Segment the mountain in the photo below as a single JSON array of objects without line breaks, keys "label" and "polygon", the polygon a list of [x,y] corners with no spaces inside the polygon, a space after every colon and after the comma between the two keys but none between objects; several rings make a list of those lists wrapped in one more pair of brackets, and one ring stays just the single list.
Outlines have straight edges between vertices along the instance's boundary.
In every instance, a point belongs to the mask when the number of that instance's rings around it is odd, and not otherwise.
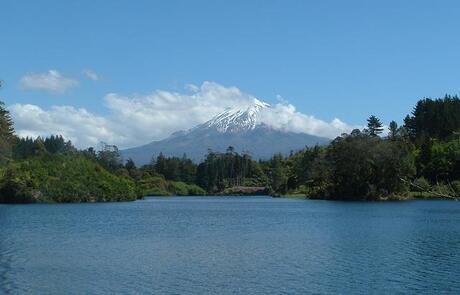
[{"label": "mountain", "polygon": [[197,162],[203,159],[209,150],[220,152],[225,151],[229,146],[233,146],[237,152],[246,152],[256,159],[267,159],[276,153],[288,154],[292,151],[300,150],[306,146],[329,143],[329,139],[302,133],[298,133],[276,130],[260,122],[260,113],[271,106],[256,99],[253,103],[243,108],[230,108],[217,115],[210,120],[187,131],[177,131],[167,138],[159,141],[154,141],[145,145],[128,149],[122,151],[122,155],[125,159],[132,158],[137,165],[148,164],[153,156],[157,157],[160,152],[167,156],[176,156],[181,157],[185,154],[190,158]]}]

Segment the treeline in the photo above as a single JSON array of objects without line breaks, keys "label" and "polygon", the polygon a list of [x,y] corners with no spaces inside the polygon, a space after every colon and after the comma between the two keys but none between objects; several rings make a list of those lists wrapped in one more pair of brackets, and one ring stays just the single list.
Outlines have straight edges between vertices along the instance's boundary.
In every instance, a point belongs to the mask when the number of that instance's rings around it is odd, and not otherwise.
[{"label": "treeline", "polygon": [[225,188],[237,186],[258,186],[266,184],[266,177],[257,162],[253,161],[248,154],[241,155],[235,152],[233,147],[229,147],[225,153],[218,153],[210,151],[203,162],[198,165],[196,180],[197,184],[204,188],[209,192],[214,192],[223,191]]},{"label": "treeline", "polygon": [[27,138],[18,138],[14,134],[8,112],[1,106],[2,114],[0,120],[9,121],[6,129],[4,125],[0,126],[1,132],[10,129],[8,138],[2,137],[0,141],[3,148],[1,152],[0,181],[0,203],[62,202],[92,202],[134,200],[141,196],[135,183],[131,179],[118,176],[103,168],[100,163],[87,157],[85,152],[79,151],[69,141],[65,141],[61,136],[53,136],[43,139],[39,137],[35,139]]},{"label": "treeline", "polygon": [[138,169],[132,160],[123,161],[116,146],[101,144],[101,148],[97,150],[91,147],[84,150],[79,150],[61,136],[52,135],[46,138],[21,138],[15,135],[13,122],[9,113],[5,108],[4,104],[0,102],[0,203],[64,202],[93,202],[133,200],[148,195],[202,195],[206,193],[203,189],[195,185],[196,166],[189,159],[165,158],[160,155],[153,166],[147,165]]},{"label": "treeline", "polygon": [[203,162],[195,165],[189,160],[188,171],[183,171],[181,161],[176,158],[165,159],[162,155],[152,161],[157,173],[165,175],[166,179],[175,179],[199,185],[209,193],[217,193],[234,186],[265,186],[274,194],[293,194],[314,198],[344,200],[369,200],[441,197],[445,198],[458,197],[460,193],[460,99],[456,96],[446,96],[440,99],[423,99],[418,102],[411,113],[403,120],[404,124],[400,126],[394,121],[389,122],[385,129],[379,118],[373,115],[368,118],[366,127],[362,131],[357,129],[337,137],[329,145],[312,147],[293,153],[289,156],[275,155],[269,160],[255,161],[248,155],[235,153],[231,146],[224,154],[210,151]]},{"label": "treeline", "polygon": [[313,198],[341,200],[366,200],[399,199],[418,197],[456,197],[460,195],[460,99],[456,96],[447,96],[441,99],[424,99],[419,101],[410,115],[405,118],[402,127],[394,121],[388,123],[388,130],[384,130],[382,122],[375,116],[369,116],[366,129],[353,131],[335,138],[329,145],[310,147],[286,156],[278,154],[267,160],[253,160],[250,155],[236,153],[231,146],[224,152],[209,151],[202,163],[195,163],[186,157],[166,157],[162,154],[153,157],[149,164],[139,167],[130,159],[123,159],[117,147],[103,143],[99,149],[90,148],[80,151],[61,136],[52,136],[45,138],[20,138],[15,135],[12,120],[4,105],[0,103],[0,202],[86,202],[132,200],[149,195],[200,195],[221,193],[235,187],[261,187],[275,195],[295,195]]},{"label": "treeline", "polygon": [[328,146],[322,147],[308,148],[284,159],[283,164],[286,168],[285,181],[279,189],[280,193],[301,193],[313,198],[340,199],[363,199],[368,200],[409,198],[416,197],[432,197],[455,198],[460,195],[460,99],[456,96],[446,96],[441,99],[424,99],[419,101],[410,115],[406,116],[403,126],[399,127],[395,121],[389,122],[387,134],[383,134],[383,125],[377,117],[371,115],[364,130],[354,130],[349,134],[343,134],[332,141]]}]

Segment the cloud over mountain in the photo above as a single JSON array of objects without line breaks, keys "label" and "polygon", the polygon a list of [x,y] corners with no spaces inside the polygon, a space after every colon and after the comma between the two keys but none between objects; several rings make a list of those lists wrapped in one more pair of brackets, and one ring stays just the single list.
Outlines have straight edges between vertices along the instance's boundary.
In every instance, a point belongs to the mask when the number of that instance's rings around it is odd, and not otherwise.
[{"label": "cloud over mountain", "polygon": [[[242,91],[235,87],[226,87],[214,82],[205,82],[200,86],[188,85],[185,93],[158,90],[148,95],[125,96],[114,93],[107,94],[104,98],[108,112],[104,116],[93,113],[85,109],[68,106],[55,106],[45,110],[36,105],[24,104],[16,104],[9,107],[15,121],[18,134],[22,136],[33,136],[53,134],[61,134],[65,137],[71,139],[78,147],[94,146],[100,141],[116,144],[122,147],[129,147],[164,138],[176,131],[189,129],[210,119],[215,115],[229,108],[237,108],[252,103],[255,97]],[[286,102],[281,102],[265,110],[261,115],[261,122],[275,129],[312,134],[331,138],[343,132],[349,131],[353,128],[338,119],[327,122],[297,111],[294,106]]]}]

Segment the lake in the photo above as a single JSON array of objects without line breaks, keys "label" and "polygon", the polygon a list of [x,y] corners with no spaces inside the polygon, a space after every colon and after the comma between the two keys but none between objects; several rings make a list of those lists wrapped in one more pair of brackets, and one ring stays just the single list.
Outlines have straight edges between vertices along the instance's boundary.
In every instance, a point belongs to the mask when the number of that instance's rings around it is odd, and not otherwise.
[{"label": "lake", "polygon": [[460,201],[419,201],[374,203],[276,199],[268,197],[165,197],[122,203],[74,204],[0,205],[0,293],[13,294],[31,293],[36,294],[208,294],[292,294],[325,293],[358,294],[381,293],[460,293]]}]

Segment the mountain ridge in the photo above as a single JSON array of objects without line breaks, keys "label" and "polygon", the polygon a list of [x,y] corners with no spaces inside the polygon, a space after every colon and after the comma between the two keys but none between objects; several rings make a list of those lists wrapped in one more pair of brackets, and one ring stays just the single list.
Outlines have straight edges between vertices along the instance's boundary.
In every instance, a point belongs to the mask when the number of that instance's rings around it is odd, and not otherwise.
[{"label": "mountain ridge", "polygon": [[254,159],[266,159],[277,153],[288,154],[292,151],[300,150],[308,146],[326,144],[330,139],[307,134],[276,130],[260,121],[260,114],[271,106],[255,98],[252,102],[237,108],[228,108],[204,123],[185,131],[176,131],[163,140],[154,141],[144,145],[128,149],[122,150],[122,156],[126,159],[130,158],[138,165],[148,164],[153,157],[157,157],[161,153],[167,156],[175,156],[182,157],[184,154],[196,162],[203,160],[208,151],[223,152],[230,146],[234,147],[235,151],[249,153]]}]

